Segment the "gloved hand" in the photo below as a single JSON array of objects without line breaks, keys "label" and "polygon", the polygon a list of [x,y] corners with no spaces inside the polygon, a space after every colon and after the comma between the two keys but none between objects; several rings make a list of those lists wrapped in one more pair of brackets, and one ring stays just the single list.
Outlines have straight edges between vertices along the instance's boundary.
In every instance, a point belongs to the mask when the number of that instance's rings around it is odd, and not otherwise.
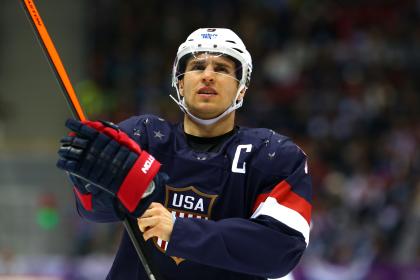
[{"label": "gloved hand", "polygon": [[95,186],[117,198],[128,213],[137,217],[141,215],[151,201],[146,205],[141,200],[152,193],[156,186],[155,181],[159,181],[158,187],[162,187],[162,176],[155,177],[158,173],[161,164],[145,151],[141,150],[140,146],[114,124],[106,122],[78,121],[69,118],[65,124],[72,132],[61,140],[61,146],[58,152],[60,158],[57,163],[57,167],[86,182],[85,186],[79,186],[75,191],[79,198],[86,199],[86,195],[95,193]]},{"label": "gloved hand", "polygon": [[83,179],[70,174],[69,177],[73,184],[73,190],[76,197],[76,202],[79,215],[89,220],[102,223],[105,222],[113,222],[125,219],[125,214],[127,213],[136,218],[140,217],[153,201],[160,201],[163,199],[165,191],[165,185],[169,177],[164,172],[159,172],[154,178],[153,180],[155,187],[152,193],[146,196],[144,194],[141,201],[134,212],[130,213],[122,205],[117,198],[111,195],[107,192],[89,183]]}]

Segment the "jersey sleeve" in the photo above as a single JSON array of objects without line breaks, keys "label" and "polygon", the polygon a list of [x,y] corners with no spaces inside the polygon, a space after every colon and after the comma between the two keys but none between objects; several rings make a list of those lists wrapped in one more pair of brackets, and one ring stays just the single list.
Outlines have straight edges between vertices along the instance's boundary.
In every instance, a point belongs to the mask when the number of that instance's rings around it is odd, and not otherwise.
[{"label": "jersey sleeve", "polygon": [[[260,176],[265,178],[259,186],[255,186],[258,192],[254,197],[252,213],[248,218],[229,218],[216,221],[195,219],[187,219],[177,218],[166,253],[170,255],[185,258],[200,263],[238,272],[270,278],[277,278],[286,275],[296,266],[308,244],[311,212],[311,182],[307,168],[306,155],[289,140],[286,145],[279,145],[276,151],[278,162],[269,162],[265,160],[258,160],[254,167],[261,169]],[[266,153],[261,153],[265,158]]]},{"label": "jersey sleeve", "polygon": [[311,212],[312,206],[311,202],[312,194],[312,188],[311,179],[308,173],[308,168],[307,157],[301,149],[290,141],[286,140],[288,142],[282,148],[281,159],[277,164],[273,164],[272,170],[272,174],[278,173],[277,179],[274,179],[274,186],[267,189],[262,189],[261,193],[256,197],[253,208],[254,210],[251,218],[257,218],[261,216],[268,216],[290,228],[298,232],[304,239],[307,246],[309,242]]}]

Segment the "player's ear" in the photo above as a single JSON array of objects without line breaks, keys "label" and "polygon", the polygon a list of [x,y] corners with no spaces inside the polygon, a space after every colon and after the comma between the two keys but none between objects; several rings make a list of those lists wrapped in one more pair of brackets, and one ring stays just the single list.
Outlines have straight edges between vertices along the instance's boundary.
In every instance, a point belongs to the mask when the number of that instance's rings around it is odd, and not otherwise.
[{"label": "player's ear", "polygon": [[238,101],[242,100],[244,97],[247,89],[245,86],[240,92],[238,97],[237,100]]},{"label": "player's ear", "polygon": [[183,79],[178,81],[178,86],[179,92],[181,96],[185,96],[183,94],[184,83]]}]

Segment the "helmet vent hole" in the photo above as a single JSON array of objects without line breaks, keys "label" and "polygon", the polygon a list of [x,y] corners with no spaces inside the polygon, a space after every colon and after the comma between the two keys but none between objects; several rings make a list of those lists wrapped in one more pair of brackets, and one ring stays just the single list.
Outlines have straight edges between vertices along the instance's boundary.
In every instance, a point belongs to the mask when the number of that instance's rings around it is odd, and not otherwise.
[{"label": "helmet vent hole", "polygon": [[239,52],[239,53],[243,53],[243,51],[239,49],[235,48],[232,48],[235,50]]},{"label": "helmet vent hole", "polygon": [[203,44],[198,44],[198,47],[201,47],[202,45]]},{"label": "helmet vent hole", "polygon": [[236,44],[236,42],[231,40],[227,40],[225,41],[231,43]]},{"label": "helmet vent hole", "polygon": [[217,48],[217,44],[214,44],[213,47],[216,48]]}]

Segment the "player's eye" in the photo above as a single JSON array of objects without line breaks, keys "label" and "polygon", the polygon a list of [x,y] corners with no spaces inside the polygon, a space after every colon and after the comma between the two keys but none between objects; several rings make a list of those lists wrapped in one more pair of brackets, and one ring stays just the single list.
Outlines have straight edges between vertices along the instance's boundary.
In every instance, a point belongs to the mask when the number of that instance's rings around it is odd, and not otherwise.
[{"label": "player's eye", "polygon": [[194,65],[192,68],[192,70],[203,70],[206,68],[202,65]]},{"label": "player's eye", "polygon": [[228,68],[222,65],[217,66],[215,68],[215,72],[219,72],[223,73],[228,74],[230,73]]},{"label": "player's eye", "polygon": [[195,63],[191,64],[188,68],[189,71],[202,71],[206,68],[205,67],[203,63]]}]

